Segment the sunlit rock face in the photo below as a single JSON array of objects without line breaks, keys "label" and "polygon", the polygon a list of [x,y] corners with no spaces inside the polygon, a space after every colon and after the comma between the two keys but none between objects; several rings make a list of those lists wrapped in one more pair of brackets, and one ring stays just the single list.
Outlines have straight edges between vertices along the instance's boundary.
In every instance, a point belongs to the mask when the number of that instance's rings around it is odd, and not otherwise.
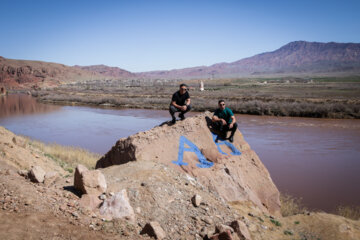
[{"label": "sunlit rock face", "polygon": [[212,114],[207,112],[180,122],[179,120],[175,125],[164,124],[148,131],[138,133],[127,138],[123,138],[116,142],[115,146],[97,162],[96,168],[105,168],[114,165],[119,165],[127,163],[131,161],[149,161],[161,163],[196,178],[205,187],[217,194],[226,201],[251,201],[265,212],[277,215],[280,214],[280,209],[279,192],[272,180],[269,173],[254,151],[250,148],[249,144],[245,141],[240,131],[236,131],[233,144],[225,140],[215,141],[216,136],[211,130],[211,120]]}]

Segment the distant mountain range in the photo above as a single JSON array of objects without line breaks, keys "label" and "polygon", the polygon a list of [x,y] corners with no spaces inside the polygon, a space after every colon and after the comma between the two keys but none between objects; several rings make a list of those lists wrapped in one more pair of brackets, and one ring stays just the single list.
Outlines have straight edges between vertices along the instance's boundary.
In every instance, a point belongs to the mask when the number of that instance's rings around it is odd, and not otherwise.
[{"label": "distant mountain range", "polygon": [[278,75],[285,74],[290,75],[305,74],[309,75],[314,74],[320,75],[325,74],[331,75],[336,73],[351,74],[360,74],[360,43],[338,43],[332,42],[326,43],[299,41],[294,41],[272,52],[262,53],[254,56],[229,63],[220,63],[209,66],[203,66],[171,70],[169,71],[155,71],[134,73],[115,67],[111,67],[103,65],[83,66],[66,66],[61,64],[36,61],[16,60],[0,57],[0,85],[17,88],[21,87],[54,86],[64,83],[88,80],[117,79],[184,79],[207,78],[216,78],[254,76]]},{"label": "distant mountain range", "polygon": [[137,74],[144,77],[159,78],[206,78],[210,77],[215,78],[248,76],[272,74],[321,73],[348,72],[360,73],[360,43],[333,43],[335,42],[326,43],[299,41],[294,41],[272,52],[263,53],[247,58],[230,63],[220,63],[208,66],[179,69],[168,71],[156,71],[139,73]]},{"label": "distant mountain range", "polygon": [[130,72],[117,67],[111,67],[104,65],[100,65],[84,66],[80,66],[76,65],[73,67],[78,68],[84,70],[98,73],[105,76],[110,76],[116,78],[129,78],[136,77],[136,74]]}]

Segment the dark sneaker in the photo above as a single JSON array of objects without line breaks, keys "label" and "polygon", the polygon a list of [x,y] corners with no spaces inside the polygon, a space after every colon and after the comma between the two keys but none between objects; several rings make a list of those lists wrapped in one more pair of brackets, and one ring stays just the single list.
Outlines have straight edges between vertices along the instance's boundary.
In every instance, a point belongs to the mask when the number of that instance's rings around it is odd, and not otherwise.
[{"label": "dark sneaker", "polygon": [[233,140],[233,136],[230,136],[229,140],[232,144]]},{"label": "dark sneaker", "polygon": [[171,122],[173,124],[177,123],[176,122],[176,118],[173,118]]},{"label": "dark sneaker", "polygon": [[185,119],[185,116],[183,114],[179,114],[180,119],[183,120]]}]

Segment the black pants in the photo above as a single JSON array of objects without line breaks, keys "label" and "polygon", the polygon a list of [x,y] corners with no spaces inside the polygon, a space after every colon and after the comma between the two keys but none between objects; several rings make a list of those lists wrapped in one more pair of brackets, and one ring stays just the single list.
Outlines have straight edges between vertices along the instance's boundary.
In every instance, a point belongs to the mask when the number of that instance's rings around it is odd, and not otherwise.
[{"label": "black pants", "polygon": [[178,115],[182,115],[181,114],[183,115],[187,112],[191,110],[191,105],[188,105],[186,110],[185,111],[181,111],[181,110],[172,105],[170,105],[169,109],[170,115],[171,113],[172,118],[175,118],[174,114],[177,112],[182,112]]},{"label": "black pants", "polygon": [[232,128],[229,128],[229,124],[225,125],[224,126],[222,121],[216,121],[218,122],[213,122],[213,125],[215,129],[220,131],[220,133],[224,138],[226,137],[226,133],[229,131],[231,131],[231,133],[230,137],[233,137],[236,131],[238,126],[236,122],[234,123]]}]

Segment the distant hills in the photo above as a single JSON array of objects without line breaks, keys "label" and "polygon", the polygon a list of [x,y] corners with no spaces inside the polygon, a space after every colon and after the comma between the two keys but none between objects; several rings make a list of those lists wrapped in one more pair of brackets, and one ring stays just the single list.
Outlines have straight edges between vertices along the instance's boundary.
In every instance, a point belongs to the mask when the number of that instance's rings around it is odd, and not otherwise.
[{"label": "distant hills", "polygon": [[130,72],[117,67],[111,67],[104,65],[100,65],[84,66],[80,66],[76,65],[73,67],[78,68],[84,70],[98,73],[105,76],[110,76],[116,78],[129,78],[136,77],[136,74]]},{"label": "distant hills", "polygon": [[140,73],[139,76],[155,78],[206,78],[210,77],[215,78],[248,76],[272,74],[303,74],[345,72],[352,73],[360,73],[360,44],[356,43],[333,43],[335,42],[326,43],[299,41],[294,41],[272,52],[263,53],[247,58],[230,63],[220,63],[208,66],[179,69],[168,71],[156,71]]},{"label": "distant hills", "polygon": [[205,78],[220,78],[254,76],[279,75],[285,74],[290,75],[305,74],[310,75],[314,74],[318,75],[325,74],[360,74],[360,43],[339,43],[331,42],[327,43],[298,41],[294,41],[274,51],[259,54],[254,56],[229,63],[220,63],[209,66],[203,66],[171,70],[169,71],[156,71],[133,73],[117,67],[111,67],[103,65],[83,66],[66,66],[62,64],[44,62],[38,61],[16,60],[0,57],[0,85],[16,88],[26,87],[49,86],[55,86],[64,83],[91,80],[116,79],[182,79]]}]

